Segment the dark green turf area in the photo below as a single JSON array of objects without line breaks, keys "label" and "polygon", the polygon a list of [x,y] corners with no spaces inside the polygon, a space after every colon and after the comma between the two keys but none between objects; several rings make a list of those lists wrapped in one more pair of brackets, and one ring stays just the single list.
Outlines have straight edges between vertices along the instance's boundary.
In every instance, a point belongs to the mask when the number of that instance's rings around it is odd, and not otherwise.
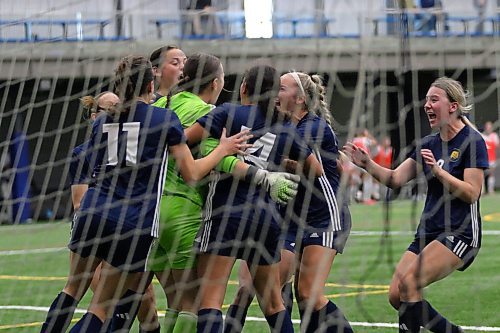
[{"label": "dark green turf area", "polygon": [[[0,226],[0,306],[48,307],[55,296],[63,286],[68,269],[68,251],[64,249],[69,235],[69,222],[59,222],[14,226]],[[330,284],[362,284],[364,288],[352,286],[327,286],[327,294],[339,305],[351,322],[396,323],[398,314],[388,305],[386,292],[379,285],[388,286],[394,267],[411,240],[413,235],[405,233],[384,238],[378,235],[361,235],[352,233],[344,254],[336,258],[329,279]],[[444,280],[436,283],[425,290],[426,297],[436,308],[453,321],[461,325],[500,327],[500,235],[484,235],[482,248],[474,264],[466,272],[456,272]],[[38,323],[45,318],[45,312],[27,309],[0,309],[0,332],[39,332]],[[389,229],[393,231],[412,231],[421,211],[421,201],[414,209],[412,201],[399,201],[391,204]],[[352,205],[353,231],[383,231],[383,208],[381,204],[372,206]],[[484,231],[500,230],[500,195],[483,197],[481,203]],[[266,322],[248,321],[244,332],[268,332]],[[396,332],[396,328],[381,328],[354,326],[355,332]],[[155,285],[160,311],[165,305],[165,299],[160,288]],[[228,288],[225,304],[229,304],[236,290],[234,282]],[[249,316],[263,318],[256,303],[249,309]],[[40,250],[34,252],[7,254],[8,250],[49,249],[47,253]],[[89,300],[89,295],[80,303],[80,308],[85,308]],[[237,281],[235,269],[231,280]],[[292,317],[299,318],[296,309]],[[363,290],[376,294],[362,294]],[[76,314],[75,319],[82,315]]]}]

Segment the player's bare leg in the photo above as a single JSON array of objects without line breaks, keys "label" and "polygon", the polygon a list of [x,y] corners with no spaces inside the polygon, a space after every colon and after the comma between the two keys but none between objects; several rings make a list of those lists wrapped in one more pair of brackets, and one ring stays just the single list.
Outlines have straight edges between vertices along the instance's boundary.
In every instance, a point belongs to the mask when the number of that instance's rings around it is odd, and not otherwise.
[{"label": "player's bare leg", "polygon": [[336,250],[318,245],[311,245],[305,247],[299,258],[299,266],[296,273],[296,295],[298,302],[301,315],[301,326],[307,332],[316,330],[321,327],[335,330],[339,332],[352,332],[352,329],[344,315],[336,305],[325,297],[324,288],[337,252]]},{"label": "player's bare leg", "polygon": [[416,254],[410,251],[406,251],[401,258],[396,268],[391,281],[389,289],[389,303],[397,310],[399,309],[400,303],[399,285],[401,280],[408,269],[412,263],[416,260],[417,256]]},{"label": "player's bare leg", "polygon": [[203,332],[212,330],[217,331],[222,329],[223,322],[221,310],[230,274],[236,258],[203,253],[198,257],[198,275],[201,280],[200,290],[199,294],[200,300],[200,304],[198,314],[198,332]]},{"label": "player's bare leg", "polygon": [[280,271],[280,264],[278,263],[268,265],[256,265],[249,268],[253,278],[253,283],[260,306],[270,327],[272,332],[293,332],[293,326],[291,321],[290,314],[286,311],[281,294]]},{"label": "player's bare leg", "polygon": [[463,332],[460,328],[450,322],[436,311],[422,296],[422,289],[432,283],[441,280],[463,265],[463,261],[448,248],[439,241],[435,240],[428,244],[409,266],[407,270],[401,275],[398,286],[401,303],[399,309],[399,315],[400,331],[409,332],[418,332],[421,326],[425,327],[434,332]]}]

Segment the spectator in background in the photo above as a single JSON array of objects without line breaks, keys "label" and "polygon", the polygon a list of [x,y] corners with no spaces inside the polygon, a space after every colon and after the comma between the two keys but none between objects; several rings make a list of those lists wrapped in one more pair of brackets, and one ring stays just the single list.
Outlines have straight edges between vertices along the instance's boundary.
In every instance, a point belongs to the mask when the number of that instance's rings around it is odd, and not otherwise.
[{"label": "spectator in background", "polygon": [[487,194],[492,194],[495,189],[495,180],[496,158],[496,153],[499,148],[500,144],[499,136],[493,129],[493,125],[491,121],[487,121],[484,126],[484,130],[482,134],[485,141],[488,155],[489,168],[485,174],[485,186]]},{"label": "spectator in background", "polygon": [[341,172],[343,177],[346,177],[347,181],[348,195],[348,204],[357,201],[357,195],[359,188],[361,184],[360,171],[358,167],[348,159],[339,159],[339,163]]},{"label": "spectator in background", "polygon": [[[373,178],[366,172],[358,167],[359,178],[361,179],[361,189],[356,195],[356,200],[362,202],[366,204],[373,204],[374,202],[371,197],[373,192]],[[376,139],[372,136],[370,132],[366,129],[360,129],[355,136],[352,141],[353,144],[368,153],[369,156],[373,156],[372,151],[377,143]]]},{"label": "spectator in background", "polygon": [[414,9],[416,8],[414,0],[404,0],[401,2],[401,6],[405,8],[406,9]]},{"label": "spectator in background", "polygon": [[476,10],[477,11],[478,19],[476,27],[476,30],[475,30],[477,34],[482,34],[484,31],[484,23],[487,4],[487,0],[473,0],[473,3]]},{"label": "spectator in background", "polygon": [[[381,144],[377,145],[375,153],[374,160],[377,164],[385,168],[390,169],[392,166],[393,153],[393,149],[391,145],[391,140],[387,135],[383,139]],[[384,197],[387,192],[387,187],[383,185],[382,189],[379,182],[375,181],[373,186],[374,188],[372,196],[373,196],[375,200],[379,200],[381,196]]]},{"label": "spectator in background", "polygon": [[220,23],[215,13],[216,12],[215,8],[212,3],[212,0],[191,0],[186,8],[188,12],[189,19],[192,20],[191,35],[198,36],[209,35],[207,36],[221,34],[222,29],[221,28]]},{"label": "spectator in background", "polygon": [[416,22],[415,23],[415,30],[421,32],[425,34],[431,34],[436,32],[436,15],[432,12],[442,7],[440,0],[420,0],[418,7],[422,10],[415,15]]}]

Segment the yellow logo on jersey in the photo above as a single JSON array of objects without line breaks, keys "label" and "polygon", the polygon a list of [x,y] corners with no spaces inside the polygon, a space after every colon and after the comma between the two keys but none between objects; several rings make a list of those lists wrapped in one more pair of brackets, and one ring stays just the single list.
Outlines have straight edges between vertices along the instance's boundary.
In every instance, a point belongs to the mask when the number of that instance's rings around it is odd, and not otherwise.
[{"label": "yellow logo on jersey", "polygon": [[459,159],[460,155],[460,151],[459,149],[455,149],[451,152],[450,156],[450,160],[453,162],[457,161]]}]

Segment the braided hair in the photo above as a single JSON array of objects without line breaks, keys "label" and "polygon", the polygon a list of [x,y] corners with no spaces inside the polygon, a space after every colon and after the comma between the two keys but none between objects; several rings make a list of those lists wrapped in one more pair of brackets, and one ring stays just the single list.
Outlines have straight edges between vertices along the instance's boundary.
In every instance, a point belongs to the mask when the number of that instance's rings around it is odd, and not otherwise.
[{"label": "braided hair", "polygon": [[290,74],[294,77],[294,76],[298,77],[297,85],[299,85],[299,89],[301,93],[303,92],[305,99],[305,106],[307,111],[312,112],[321,117],[330,125],[332,124],[332,117],[331,112],[326,101],[326,90],[323,84],[321,76],[315,74],[313,75],[309,75],[305,73],[299,72],[291,72]]},{"label": "braided hair", "polygon": [[123,58],[119,63],[115,71],[115,75],[113,85],[113,91],[121,100],[125,108],[129,107],[134,98],[148,92],[148,87],[154,79],[151,63],[148,59],[142,56],[135,56],[131,55]]}]

